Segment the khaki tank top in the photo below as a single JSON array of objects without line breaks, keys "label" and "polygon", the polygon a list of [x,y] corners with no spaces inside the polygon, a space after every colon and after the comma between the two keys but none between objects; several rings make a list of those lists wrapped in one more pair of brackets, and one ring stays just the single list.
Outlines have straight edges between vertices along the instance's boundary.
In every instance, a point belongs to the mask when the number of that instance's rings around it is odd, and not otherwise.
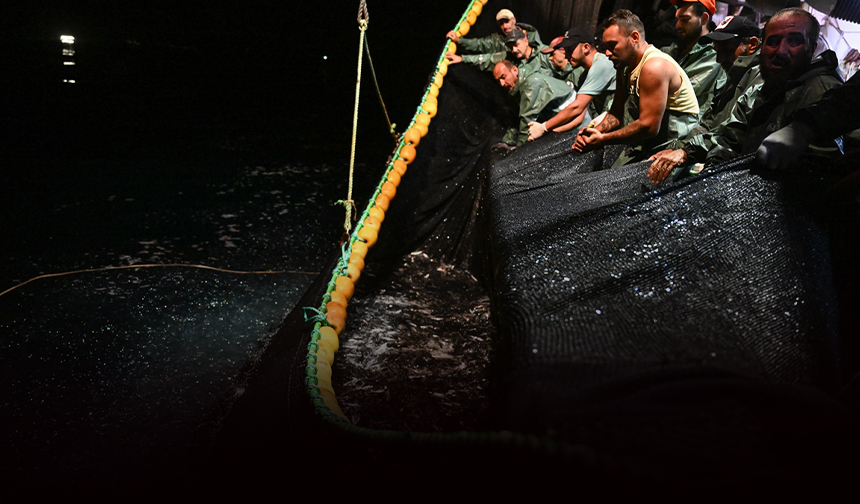
[{"label": "khaki tank top", "polygon": [[677,70],[682,80],[681,86],[673,93],[669,95],[667,103],[667,110],[684,113],[699,114],[699,108],[695,93],[688,76],[672,57],[653,46],[649,45],[639,63],[629,74],[628,85],[629,94],[639,97],[639,75],[646,61],[653,57],[663,58],[671,63]]}]

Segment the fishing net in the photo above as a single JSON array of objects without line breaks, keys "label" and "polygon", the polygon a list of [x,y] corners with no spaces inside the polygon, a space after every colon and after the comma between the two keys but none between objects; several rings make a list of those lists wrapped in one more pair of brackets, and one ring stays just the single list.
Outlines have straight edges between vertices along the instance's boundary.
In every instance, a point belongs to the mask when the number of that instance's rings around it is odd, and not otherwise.
[{"label": "fishing net", "polygon": [[[420,275],[405,283],[395,272],[412,251],[472,272],[489,296],[493,322],[488,411],[468,428],[479,433],[435,440],[382,430],[360,445],[378,460],[402,457],[456,468],[479,459],[488,473],[541,467],[535,461],[558,460],[591,474],[666,480],[681,477],[688,483],[720,479],[781,478],[836,470],[833,463],[855,440],[852,415],[835,397],[856,370],[856,263],[857,226],[856,183],[845,177],[853,166],[833,167],[813,160],[794,170],[776,173],[758,170],[747,156],[690,178],[653,185],[646,176],[647,162],[609,169],[622,145],[582,154],[570,150],[574,133],[553,134],[509,152],[495,147],[515,110],[488,75],[462,65],[451,67],[439,99],[439,110],[388,211],[378,243],[368,257],[369,278],[356,296],[377,296],[352,316],[385,297],[421,289]],[[357,441],[326,430],[308,411],[308,400],[300,385],[308,327],[292,314],[261,364],[260,374],[236,406],[237,450],[248,450],[251,427],[271,425],[262,413],[278,411],[293,433],[322,430],[338,442],[338,454]],[[458,425],[444,417],[415,425]],[[511,439],[542,439],[523,454],[524,444]],[[319,299],[326,286],[320,282],[306,297]],[[294,446],[298,439],[282,431],[276,435]],[[392,409],[409,410],[412,404],[388,404]],[[361,415],[359,425],[372,426],[374,421]],[[414,408],[423,417],[435,414],[426,408]],[[441,416],[458,415],[449,408],[435,413]],[[362,461],[367,451],[348,452]],[[257,443],[272,441],[267,433]],[[341,338],[352,338],[349,327]]]}]

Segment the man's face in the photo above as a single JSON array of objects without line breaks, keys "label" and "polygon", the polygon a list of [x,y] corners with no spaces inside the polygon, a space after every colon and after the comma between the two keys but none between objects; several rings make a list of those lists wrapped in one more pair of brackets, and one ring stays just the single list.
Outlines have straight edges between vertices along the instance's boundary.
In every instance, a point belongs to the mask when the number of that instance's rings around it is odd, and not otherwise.
[{"label": "man's face", "polygon": [[578,67],[584,65],[585,59],[584,47],[585,43],[580,43],[573,47],[568,58],[570,62],[573,67]]},{"label": "man's face", "polygon": [[503,18],[497,21],[499,28],[506,37],[511,32],[516,24],[516,18],[505,19],[507,18]]},{"label": "man's face", "polygon": [[761,52],[761,73],[766,83],[783,83],[799,76],[810,62],[814,53],[815,45],[811,46],[807,41],[808,24],[806,18],[795,15],[789,15],[772,20],[768,23]]},{"label": "man's face", "polygon": [[612,60],[616,67],[625,65],[634,50],[629,36],[624,34],[618,25],[612,25],[605,30],[602,37],[603,45],[607,56]]},{"label": "man's face", "polygon": [[524,37],[525,38],[518,39],[516,42],[508,44],[508,48],[512,55],[517,58],[521,59],[525,58],[528,50],[528,39]]},{"label": "man's face", "polygon": [[719,41],[714,41],[713,45],[716,52],[716,60],[722,67],[726,71],[728,71],[734,63],[738,56],[740,56],[745,50],[745,45],[741,43],[741,37],[735,37],[731,39]]},{"label": "man's face", "polygon": [[549,53],[549,59],[552,64],[556,67],[561,70],[565,69],[568,63],[565,52],[565,48],[558,48]]},{"label": "man's face", "polygon": [[513,67],[510,69],[506,66],[502,64],[497,64],[493,72],[494,77],[504,89],[510,92],[518,81],[518,67]]},{"label": "man's face", "polygon": [[688,42],[699,39],[702,36],[703,18],[696,15],[691,4],[686,4],[679,7],[676,12],[676,30],[683,41]]}]

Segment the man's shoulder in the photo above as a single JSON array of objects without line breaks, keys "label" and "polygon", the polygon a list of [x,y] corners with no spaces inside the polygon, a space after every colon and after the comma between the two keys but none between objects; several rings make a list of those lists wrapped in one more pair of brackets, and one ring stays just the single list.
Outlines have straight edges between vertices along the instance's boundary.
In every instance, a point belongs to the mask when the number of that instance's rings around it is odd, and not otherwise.
[{"label": "man's shoulder", "polygon": [[652,53],[643,55],[643,58],[646,58],[641,67],[640,76],[645,73],[646,69],[650,72],[665,72],[671,69],[674,69],[677,62],[667,53],[656,51]]},{"label": "man's shoulder", "polygon": [[590,75],[593,72],[598,75],[603,74],[611,75],[613,77],[617,74],[615,66],[609,58],[602,54],[597,53],[592,61],[591,67],[587,70]]},{"label": "man's shoulder", "polygon": [[810,80],[816,79],[820,81],[830,81],[835,80],[841,83],[842,79],[838,72],[838,59],[832,50],[827,50],[812,60],[807,69],[797,80],[803,82]]}]

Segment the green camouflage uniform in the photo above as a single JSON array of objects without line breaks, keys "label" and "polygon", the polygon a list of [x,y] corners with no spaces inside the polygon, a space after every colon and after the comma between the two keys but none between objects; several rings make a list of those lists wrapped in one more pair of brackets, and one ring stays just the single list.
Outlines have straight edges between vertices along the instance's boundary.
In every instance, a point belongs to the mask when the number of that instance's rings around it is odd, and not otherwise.
[{"label": "green camouflage uniform", "polygon": [[577,85],[585,71],[583,67],[575,67],[568,62],[566,66],[563,70],[554,65],[552,67],[552,76],[560,80],[565,81],[570,83],[574,89],[577,89]]},{"label": "green camouflage uniform", "polygon": [[701,112],[708,109],[714,97],[715,91],[723,86],[727,79],[725,72],[716,60],[716,51],[711,44],[695,44],[689,53],[680,57],[681,48],[677,42],[661,50],[675,59],[688,76],[695,92]]},{"label": "green camouflage uniform", "polygon": [[[828,49],[818,57],[814,58],[806,71],[798,78],[787,83],[783,88],[773,90],[763,86],[758,90],[754,86],[740,94],[727,119],[720,125],[713,138],[714,147],[707,153],[705,165],[713,165],[744,154],[755,152],[765,137],[790,123],[795,112],[820,100],[828,90],[841,84],[842,80],[837,71],[838,63],[836,55]],[[830,150],[838,150],[838,145],[834,140],[818,146]]]},{"label": "green camouflage uniform", "polygon": [[[506,59],[508,55],[507,47],[505,43],[505,35],[499,32],[497,32],[489,36],[476,39],[461,38],[458,45],[461,50],[477,53],[462,55],[463,62],[475,66],[484,71],[491,71],[497,62]],[[542,42],[536,29],[530,25],[523,23],[517,23],[517,26],[524,30],[531,46],[541,49],[545,46]]]},{"label": "green camouflage uniform", "polygon": [[[717,94],[708,110],[703,114],[699,125],[685,142],[682,148],[687,153],[688,159],[687,165],[704,161],[709,150],[714,147],[713,139],[719,126],[729,118],[734,104],[743,96],[758,93],[763,84],[759,67],[760,53],[756,51],[753,55],[739,57],[728,73],[729,80]],[[679,178],[683,172],[673,172],[673,178]]]},{"label": "green camouflage uniform", "polygon": [[[505,36],[500,31],[486,37],[478,38],[469,38],[461,37],[458,46],[462,51],[478,54],[487,54],[506,51]],[[543,44],[536,29],[531,25],[524,23],[517,23],[517,26],[525,31],[531,43]]]},{"label": "green camouflage uniform", "polygon": [[508,144],[518,146],[527,142],[529,130],[528,123],[534,121],[542,122],[558,113],[574,95],[573,89],[565,82],[546,75],[540,72],[533,72],[524,76],[520,75],[519,79],[510,92],[511,96],[519,100],[519,128],[510,128],[501,141]]}]

